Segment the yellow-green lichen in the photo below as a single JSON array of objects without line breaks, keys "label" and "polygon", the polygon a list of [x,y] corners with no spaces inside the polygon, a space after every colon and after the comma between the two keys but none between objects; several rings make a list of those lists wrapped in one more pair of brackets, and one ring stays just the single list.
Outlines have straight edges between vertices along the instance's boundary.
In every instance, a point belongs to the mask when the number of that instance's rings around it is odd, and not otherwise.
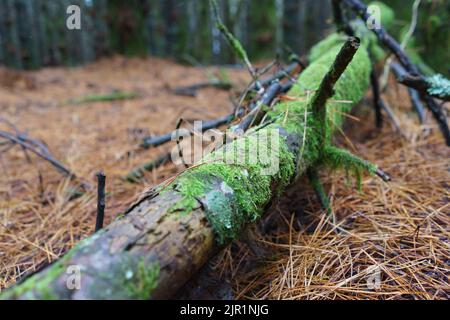
[{"label": "yellow-green lichen", "polygon": [[426,79],[426,83],[427,81],[429,87],[427,91],[430,95],[442,98],[450,96],[450,80],[446,79],[443,75],[439,74],[436,74],[432,76],[427,78]]}]

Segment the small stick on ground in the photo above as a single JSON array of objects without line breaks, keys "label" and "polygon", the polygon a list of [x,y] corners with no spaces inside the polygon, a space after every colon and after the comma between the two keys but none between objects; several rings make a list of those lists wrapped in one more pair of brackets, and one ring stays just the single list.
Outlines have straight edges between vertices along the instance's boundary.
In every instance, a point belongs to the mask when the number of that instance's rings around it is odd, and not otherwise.
[{"label": "small stick on ground", "polygon": [[100,171],[100,172],[97,173],[98,187],[97,209],[95,232],[96,232],[103,228],[104,215],[105,205],[105,191],[106,177],[104,173]]},{"label": "small stick on ground", "polygon": [[[155,136],[144,137],[140,146],[142,148],[147,149],[151,147],[156,147],[171,141],[172,137],[172,131],[163,135]],[[205,130],[213,129],[226,124],[230,123],[234,118],[234,114],[229,114],[215,119],[204,121],[202,127],[202,131],[207,131]]]},{"label": "small stick on ground", "polygon": [[[188,166],[185,161],[184,158],[182,150],[180,143],[180,137],[178,137],[176,141],[178,151],[178,155],[180,158],[185,168],[188,168]],[[176,130],[179,130],[180,127],[183,120],[184,119],[180,118],[176,126]]]}]

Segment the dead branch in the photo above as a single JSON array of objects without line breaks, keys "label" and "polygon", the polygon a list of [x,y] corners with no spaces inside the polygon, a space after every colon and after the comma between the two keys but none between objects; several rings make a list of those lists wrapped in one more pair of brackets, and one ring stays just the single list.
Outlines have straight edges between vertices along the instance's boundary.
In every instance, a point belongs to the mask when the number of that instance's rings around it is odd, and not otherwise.
[{"label": "dead branch", "polygon": [[131,170],[124,178],[127,181],[132,183],[136,183],[140,181],[146,172],[148,172],[158,168],[166,163],[170,160],[170,153],[165,153],[160,155],[155,159],[150,161]]},{"label": "dead branch", "polygon": [[[392,52],[403,66],[408,73],[417,76],[423,76],[417,66],[413,64],[411,60],[404,51],[401,46],[384,28],[380,27],[381,28],[371,28],[371,31],[377,36],[378,40]],[[431,98],[429,94],[424,93],[420,93],[421,98],[430,110],[438,123],[447,145],[450,146],[450,130],[447,123],[447,119],[441,107]],[[364,22],[368,21],[370,17],[367,8],[367,6],[358,0],[339,0],[358,14]]]},{"label": "dead branch", "polygon": [[42,146],[42,144],[34,140],[27,138],[23,136],[16,136],[6,131],[0,130],[0,137],[5,139],[9,141],[13,144],[18,145],[30,151],[39,157],[45,160],[50,163],[59,171],[65,176],[74,179],[76,176],[70,169],[66,168],[63,164],[50,155],[47,149],[41,149],[37,146]]},{"label": "dead branch", "polygon": [[187,86],[184,86],[178,87],[172,90],[174,94],[179,95],[195,97],[197,95],[197,91],[201,89],[210,88],[215,88],[223,90],[230,90],[232,87],[231,83],[222,81],[210,81],[206,82],[202,82],[195,84]]}]

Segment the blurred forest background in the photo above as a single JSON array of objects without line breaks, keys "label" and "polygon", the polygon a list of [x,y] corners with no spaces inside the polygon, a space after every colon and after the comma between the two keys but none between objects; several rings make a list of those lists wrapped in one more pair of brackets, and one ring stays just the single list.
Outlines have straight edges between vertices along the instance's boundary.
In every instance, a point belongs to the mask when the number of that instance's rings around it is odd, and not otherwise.
[{"label": "blurred forest background", "polygon": [[[232,64],[236,62],[224,39],[214,25],[208,0],[56,0],[1,0],[0,5],[0,64],[19,69],[36,69],[44,66],[63,65],[74,66],[93,61],[101,57],[116,54],[131,56],[142,56],[149,55],[174,58],[179,61],[194,64]],[[285,55],[292,51],[302,55],[331,28],[331,0],[218,0],[224,21],[245,46],[251,59],[272,58],[278,54]],[[449,75],[450,47],[450,0],[422,0],[420,4],[418,23],[413,39],[407,45],[420,54],[429,66],[441,73]],[[396,37],[404,34],[410,23],[413,0],[387,0],[387,4],[394,8],[396,15]],[[70,30],[66,28],[67,6],[75,4],[81,8],[81,30]]]}]

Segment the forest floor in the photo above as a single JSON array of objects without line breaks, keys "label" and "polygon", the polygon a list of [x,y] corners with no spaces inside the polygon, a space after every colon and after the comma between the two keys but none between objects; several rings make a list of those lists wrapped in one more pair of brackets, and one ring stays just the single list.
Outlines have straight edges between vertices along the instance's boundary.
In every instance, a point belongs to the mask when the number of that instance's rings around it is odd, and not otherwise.
[{"label": "forest floor", "polygon": [[[250,230],[246,240],[230,246],[211,262],[212,273],[229,287],[229,297],[251,299],[315,299],[332,298],[345,299],[450,298],[450,256],[449,151],[429,114],[425,125],[419,125],[404,88],[391,81],[384,97],[393,110],[399,125],[397,130],[388,119],[381,130],[375,129],[369,93],[356,112],[350,116],[343,131],[338,134],[337,143],[376,163],[391,175],[393,182],[385,183],[367,175],[363,179],[360,193],[343,173],[322,172],[322,178],[332,197],[332,206],[336,216],[334,221],[321,210],[312,190],[303,179],[294,184],[283,197],[274,201],[266,218]],[[103,170],[107,176],[106,225],[123,212],[143,189],[166,179],[182,169],[169,164],[147,174],[141,183],[133,184],[121,179],[135,166],[146,162],[171,148],[170,144],[143,151],[136,151],[140,140],[144,135],[165,133],[174,129],[179,118],[207,120],[230,113],[233,109],[230,96],[244,89],[249,78],[244,70],[225,69],[236,88],[229,92],[213,88],[200,90],[196,97],[175,96],[170,88],[206,81],[208,73],[219,73],[218,67],[193,68],[154,58],[138,59],[115,57],[77,68],[49,68],[31,72],[14,72],[0,68],[0,116],[15,125],[30,137],[44,141],[53,155],[78,175],[95,187],[97,171]],[[31,164],[21,149],[17,146],[5,152],[0,151],[0,290],[10,286],[23,276],[55,260],[80,240],[93,233],[96,213],[96,192],[94,188],[75,200],[68,201],[74,185],[46,162],[31,155]],[[77,99],[90,95],[116,91],[137,93],[134,99],[104,102],[74,103]],[[0,123],[0,130],[13,130],[5,123]]]}]

